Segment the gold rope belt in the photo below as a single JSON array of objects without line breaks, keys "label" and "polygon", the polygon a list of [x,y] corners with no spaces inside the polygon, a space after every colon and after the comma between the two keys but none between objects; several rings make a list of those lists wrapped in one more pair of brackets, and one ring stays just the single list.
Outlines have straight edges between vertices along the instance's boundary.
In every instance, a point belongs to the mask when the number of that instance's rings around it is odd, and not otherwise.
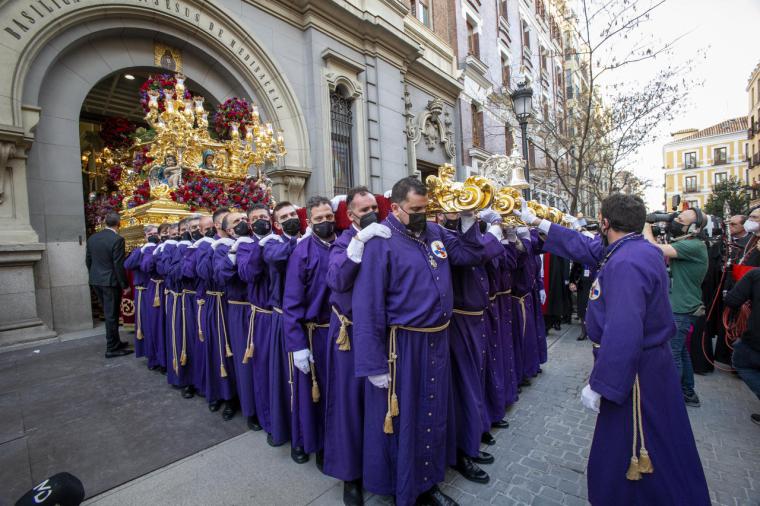
[{"label": "gold rope belt", "polygon": [[352,325],[352,321],[345,316],[341,314],[335,306],[332,306],[332,311],[337,317],[341,325],[339,330],[339,334],[336,343],[339,347],[338,346],[339,351],[350,351],[351,347],[350,344],[350,340],[348,334],[348,327]]},{"label": "gold rope belt", "polygon": [[389,352],[388,357],[389,369],[389,373],[391,377],[391,383],[388,389],[388,409],[385,417],[383,433],[390,434],[394,434],[392,418],[399,415],[399,409],[398,400],[396,392],[397,376],[397,368],[396,363],[398,358],[397,351],[397,333],[398,329],[414,332],[427,333],[436,333],[449,328],[450,321],[448,321],[438,327],[424,328],[399,325],[391,325],[389,335]]},{"label": "gold rope belt", "polygon": [[[177,299],[181,294],[174,291],[165,289],[165,294],[167,298],[170,293],[173,297],[171,320],[172,348],[172,366],[175,374],[178,374],[178,362],[176,352],[176,334],[175,325],[176,315]],[[168,306],[168,303],[165,305]]]},{"label": "gold rope belt", "polygon": [[498,296],[507,295],[511,295],[511,289],[508,289],[508,290],[496,292],[491,296],[490,295],[489,300],[494,301]]},{"label": "gold rope belt", "polygon": [[456,314],[468,316],[483,316],[484,312],[484,310],[474,311],[459,309],[454,308],[452,313]]},{"label": "gold rope belt", "polygon": [[227,302],[234,305],[242,305],[249,306],[251,310],[249,318],[247,340],[246,349],[242,361],[245,365],[253,356],[254,352],[254,344],[253,340],[254,334],[255,317],[257,313],[272,314],[272,310],[267,310],[245,301],[230,301]]},{"label": "gold rope belt", "polygon": [[283,314],[283,310],[282,309],[277,307],[272,307],[273,311],[279,314]]},{"label": "gold rope belt", "polygon": [[186,320],[187,316],[186,307],[186,295],[195,295],[196,292],[191,290],[183,289],[180,294],[181,298],[182,316],[182,348],[180,362],[180,366],[185,366],[187,361],[186,346]]},{"label": "gold rope belt", "polygon": [[[220,357],[220,377],[224,378],[227,377],[227,372],[224,363],[224,357],[232,357],[233,355],[229,344],[228,337],[222,304],[222,297],[224,293],[220,291],[206,291],[206,295],[209,295],[215,297],[217,302],[216,306],[217,334],[219,337],[218,346]],[[224,352],[222,349],[222,334],[224,338],[225,347]]]},{"label": "gold rope belt", "polygon": [[136,324],[136,339],[141,341],[144,337],[141,326],[141,308],[140,310],[141,303],[142,293],[145,289],[145,287],[134,286],[137,291],[137,295]]},{"label": "gold rope belt", "polygon": [[[314,355],[313,346],[313,333],[316,328],[329,328],[329,323],[325,324],[319,324],[315,322],[308,322],[304,324],[307,330],[310,354]],[[312,401],[315,403],[319,402],[321,396],[316,375],[315,363],[312,363],[310,369],[311,369],[312,385]]]},{"label": "gold rope belt", "polygon": [[511,295],[512,298],[518,300],[520,305],[523,318],[523,325],[522,334],[524,335],[526,330],[527,314],[525,303],[525,298],[531,293],[527,293],[526,295],[520,296]]},{"label": "gold rope belt", "polygon": [[201,323],[202,321],[201,315],[202,313],[202,309],[205,303],[205,299],[196,299],[197,306],[198,308],[197,313],[197,317],[198,337],[200,342],[204,342],[204,336]]},{"label": "gold rope belt", "polygon": [[164,281],[161,279],[151,279],[151,280],[155,285],[155,290],[154,294],[153,307],[160,307],[161,303],[160,302],[160,284]]}]

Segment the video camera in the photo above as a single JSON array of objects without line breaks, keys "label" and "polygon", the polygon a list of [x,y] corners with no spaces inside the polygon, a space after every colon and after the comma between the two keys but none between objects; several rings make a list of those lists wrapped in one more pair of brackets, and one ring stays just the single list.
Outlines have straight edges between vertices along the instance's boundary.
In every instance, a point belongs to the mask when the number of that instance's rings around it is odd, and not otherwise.
[{"label": "video camera", "polygon": [[652,232],[655,237],[660,237],[667,242],[667,227],[665,226],[657,225],[660,223],[670,223],[678,214],[677,212],[669,213],[662,211],[655,211],[657,212],[650,213],[646,215],[646,222],[652,224]]}]

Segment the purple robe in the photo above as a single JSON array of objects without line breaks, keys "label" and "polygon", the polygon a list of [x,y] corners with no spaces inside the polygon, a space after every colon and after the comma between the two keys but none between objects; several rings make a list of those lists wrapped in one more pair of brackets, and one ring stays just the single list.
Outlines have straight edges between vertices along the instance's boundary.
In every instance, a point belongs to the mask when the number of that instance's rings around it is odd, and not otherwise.
[{"label": "purple robe", "polygon": [[[283,328],[282,307],[282,296],[284,288],[286,270],[288,259],[296,246],[298,240],[294,237],[278,236],[278,238],[267,242],[264,247],[263,257],[268,269],[269,277],[269,300],[273,310],[271,324],[269,375],[271,386],[270,393],[271,435],[274,443],[278,445],[291,440],[292,384],[292,370],[289,363],[289,354],[286,350]],[[292,440],[291,444],[295,447],[300,445],[297,440]]]},{"label": "purple robe", "polygon": [[[288,261],[283,298],[283,323],[286,351],[290,353],[309,348],[313,356],[312,370],[311,374],[305,374],[293,367],[294,393],[291,425],[295,440],[302,441],[305,453],[314,453],[322,450],[324,441],[324,403],[321,396],[321,389],[325,386],[328,330],[331,312],[329,300],[330,291],[325,280],[328,268],[330,244],[326,243],[313,234],[298,243]],[[314,380],[320,390],[318,399],[313,396]]]},{"label": "purple robe", "polygon": [[187,386],[194,385],[194,365],[197,360],[195,350],[195,343],[197,336],[195,313],[196,309],[195,298],[192,294],[187,293],[186,282],[183,276],[183,251],[192,244],[188,241],[179,241],[171,251],[163,251],[166,258],[166,280],[167,288],[171,290],[169,299],[172,304],[167,312],[173,321],[173,334],[170,344],[171,355],[177,358],[178,371],[174,372],[174,363],[167,373],[168,382],[176,386]]},{"label": "purple robe", "polygon": [[[393,231],[390,239],[368,241],[364,250],[362,264],[354,284],[352,299],[356,375],[362,377],[389,373],[390,327],[396,329],[395,380],[390,388],[398,396],[399,414],[391,418],[393,434],[384,433],[384,424],[389,408],[388,391],[366,383],[365,404],[363,483],[366,489],[377,494],[394,495],[398,506],[412,505],[419,495],[444,479],[447,464],[455,461],[455,433],[452,395],[448,322],[452,318],[453,301],[450,265],[476,265],[481,263],[482,242],[469,240],[470,231],[461,238],[448,234],[437,224],[428,223],[425,233],[418,238],[409,235],[402,224],[392,214],[383,222]],[[427,329],[427,332],[405,329],[396,326]]]},{"label": "purple robe", "polygon": [[513,330],[519,337],[520,357],[520,367],[518,371],[520,380],[536,376],[539,369],[539,349],[536,325],[534,293],[536,284],[536,273],[537,265],[534,257],[531,239],[521,239],[525,250],[518,254],[516,270],[513,277],[512,297],[513,301]]},{"label": "purple robe", "polygon": [[[205,395],[206,371],[209,365],[209,358],[208,342],[203,334],[203,313],[205,285],[196,274],[196,255],[203,249],[210,248],[211,238],[203,238],[186,247],[179,246],[175,254],[181,273],[181,280],[186,307],[186,324],[191,340],[192,380],[192,384],[200,395]],[[199,305],[200,300],[203,304]]]},{"label": "purple robe", "polygon": [[[669,282],[661,251],[638,235],[622,239],[605,249],[600,243],[571,230],[552,225],[543,249],[550,252],[588,265],[596,265],[614,249],[592,286],[586,318],[589,339],[599,347],[594,349],[595,363],[588,383],[602,398],[589,457],[587,477],[589,502],[596,505],[624,505],[687,504],[691,506],[710,505],[709,493],[684,402],[680,383],[671,354],[669,341],[676,331],[668,296]],[[633,393],[636,377],[639,382],[644,438],[654,471],[635,481],[628,480],[625,475],[632,457],[633,431]],[[637,439],[636,454],[640,453],[641,439]]]},{"label": "purple robe", "polygon": [[364,413],[363,411],[365,379],[356,377],[354,364],[353,329],[350,323],[345,328],[349,349],[338,343],[342,323],[335,311],[350,322],[353,316],[351,302],[354,281],[361,265],[350,260],[346,254],[346,249],[357,231],[353,226],[343,232],[330,249],[329,267],[326,280],[331,292],[330,301],[333,311],[331,315],[327,346],[326,383],[324,390],[325,427],[324,444],[324,473],[344,481],[352,481],[362,478],[363,433]]},{"label": "purple robe", "polygon": [[255,411],[261,425],[267,433],[272,433],[270,406],[270,391],[271,385],[269,371],[271,344],[272,308],[269,295],[269,276],[263,258],[263,249],[258,243],[259,239],[255,237],[238,239],[236,259],[238,275],[247,285],[247,301],[257,310],[250,323],[253,327],[253,357],[250,359],[253,377]]},{"label": "purple robe", "polygon": [[148,357],[149,363],[155,349],[151,341],[146,341],[143,328],[145,324],[145,319],[148,311],[147,307],[152,304],[152,300],[147,297],[147,289],[151,283],[149,273],[144,272],[141,268],[141,262],[144,254],[151,254],[151,249],[156,246],[151,243],[147,243],[141,247],[132,250],[124,263],[124,267],[132,272],[135,297],[135,338],[134,345],[136,358]]},{"label": "purple robe", "polygon": [[540,296],[540,291],[544,289],[544,280],[542,274],[542,270],[543,260],[541,256],[541,243],[537,229],[531,229],[531,244],[536,264],[536,282],[533,289],[534,312],[539,364],[547,363],[548,355],[547,334]]},{"label": "purple robe", "polygon": [[230,239],[224,238],[215,241],[208,247],[199,250],[196,254],[196,275],[203,280],[204,286],[203,322],[208,358],[203,391],[207,401],[230,400],[235,397],[234,366],[231,349],[228,349],[229,341],[227,330],[225,287],[217,282],[214,275],[214,259],[215,249],[223,245],[228,248],[235,242]]},{"label": "purple robe", "polygon": [[163,278],[157,273],[156,255],[159,245],[144,252],[140,262],[140,270],[145,273],[150,281],[143,295],[147,303],[146,311],[141,316],[144,337],[146,341],[146,354],[149,368],[158,367],[167,367],[164,331],[164,318],[165,304]]},{"label": "purple robe", "polygon": [[[187,335],[182,310],[182,289],[180,277],[173,260],[177,251],[178,242],[170,239],[158,247],[155,252],[157,272],[164,278],[165,314],[164,336],[167,353],[167,382],[176,387],[183,387],[189,385],[191,381],[190,361],[188,359]],[[183,366],[183,351],[185,364]]]}]

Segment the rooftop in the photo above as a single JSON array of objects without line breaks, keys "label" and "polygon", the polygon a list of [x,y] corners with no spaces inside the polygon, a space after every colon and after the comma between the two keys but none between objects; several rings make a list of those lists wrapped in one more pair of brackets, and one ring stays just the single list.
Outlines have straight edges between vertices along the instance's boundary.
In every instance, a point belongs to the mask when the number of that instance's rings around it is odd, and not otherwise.
[{"label": "rooftop", "polygon": [[746,116],[740,116],[740,117],[729,119],[701,130],[699,130],[692,134],[678,139],[678,142],[682,141],[691,140],[708,137],[744,131],[748,130],[748,121]]}]

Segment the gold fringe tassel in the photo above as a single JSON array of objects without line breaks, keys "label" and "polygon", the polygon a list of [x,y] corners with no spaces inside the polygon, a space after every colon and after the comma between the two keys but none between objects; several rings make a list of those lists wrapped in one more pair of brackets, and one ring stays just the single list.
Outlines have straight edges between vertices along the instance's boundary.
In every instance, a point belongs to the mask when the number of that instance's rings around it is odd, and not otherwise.
[{"label": "gold fringe tassel", "polygon": [[641,476],[638,458],[635,456],[631,456],[630,463],[628,469],[626,473],[626,479],[633,481],[641,480]]},{"label": "gold fringe tassel", "polygon": [[182,325],[182,345],[180,361],[180,366],[184,366],[187,364],[186,345],[186,306],[185,297],[186,293],[183,291],[181,295],[181,299]]},{"label": "gold fringe tassel", "polygon": [[[321,397],[320,391],[316,374],[315,363],[311,363],[310,367],[312,383],[311,394],[313,403],[318,403]],[[321,325],[311,322],[305,324],[306,326],[310,352],[313,357],[313,332],[316,327],[328,327],[328,325]]]},{"label": "gold fringe tassel", "polygon": [[348,333],[348,327],[353,324],[347,317],[339,313],[339,312],[335,306],[332,306],[332,309],[341,324],[338,337],[336,341],[339,351],[350,351],[351,349],[350,339]]},{"label": "gold fringe tassel", "polygon": [[251,358],[253,358],[254,347],[253,340],[254,329],[256,312],[257,312],[257,307],[251,304],[251,313],[249,319],[249,326],[248,331],[247,344],[242,361],[243,364],[247,364]]},{"label": "gold fringe tassel", "polygon": [[160,294],[160,285],[163,281],[164,280],[156,279],[151,279],[152,282],[154,282],[155,286],[153,305],[153,307],[160,307],[161,305]]},{"label": "gold fringe tassel", "polygon": [[142,292],[144,289],[144,287],[134,287],[137,291],[137,305],[136,312],[137,310],[136,319],[136,340],[143,340],[144,337],[141,326],[141,302]]},{"label": "gold fringe tassel", "polygon": [[[638,375],[636,375],[633,388],[632,399],[633,438],[632,449],[632,454],[626,476],[627,479],[633,481],[640,480],[643,474],[652,474],[654,470],[649,454],[645,446],[641,400],[640,384]],[[640,436],[641,442],[639,456],[637,456],[637,441]]]},{"label": "gold fringe tassel", "polygon": [[201,317],[203,305],[205,304],[205,299],[197,299],[197,307],[198,305],[197,318],[198,336],[200,343],[205,341],[203,332],[202,327],[202,319]]}]

